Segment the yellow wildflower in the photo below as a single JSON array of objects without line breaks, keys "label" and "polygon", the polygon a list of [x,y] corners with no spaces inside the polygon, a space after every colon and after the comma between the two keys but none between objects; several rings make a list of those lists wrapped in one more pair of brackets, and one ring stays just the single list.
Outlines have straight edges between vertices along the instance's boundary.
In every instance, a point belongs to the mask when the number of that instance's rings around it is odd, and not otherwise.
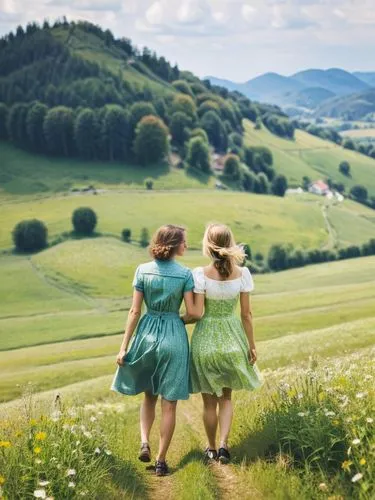
[{"label": "yellow wildflower", "polygon": [[362,465],[365,465],[366,463],[366,459],[365,458],[361,458],[359,462],[361,466]]},{"label": "yellow wildflower", "polygon": [[326,399],[326,394],[324,392],[320,392],[318,395],[319,402],[320,401],[324,401],[322,400]]},{"label": "yellow wildflower", "polygon": [[37,446],[37,447],[34,448],[34,453],[36,454],[40,454],[42,450],[41,448]]},{"label": "yellow wildflower", "polygon": [[45,432],[39,431],[41,432],[37,432],[35,436],[35,439],[39,441],[43,441],[45,440],[47,436],[46,432]]},{"label": "yellow wildflower", "polygon": [[7,448],[11,447],[11,445],[10,441],[0,441],[0,449],[1,447],[3,448]]},{"label": "yellow wildflower", "polygon": [[36,426],[37,424],[37,423],[36,419],[31,419],[30,422],[31,427],[32,426]]},{"label": "yellow wildflower", "polygon": [[348,460],[347,460],[342,463],[341,468],[346,471],[349,471],[350,470],[350,466],[354,463],[352,461]]},{"label": "yellow wildflower", "polygon": [[0,485],[3,485],[5,483],[5,479],[1,474],[0,476]]},{"label": "yellow wildflower", "polygon": [[22,437],[23,433],[22,431],[17,431],[15,434],[16,437],[19,438],[17,437]]},{"label": "yellow wildflower", "polygon": [[332,421],[333,425],[338,426],[339,424],[339,420],[335,419],[337,420],[334,420]]}]

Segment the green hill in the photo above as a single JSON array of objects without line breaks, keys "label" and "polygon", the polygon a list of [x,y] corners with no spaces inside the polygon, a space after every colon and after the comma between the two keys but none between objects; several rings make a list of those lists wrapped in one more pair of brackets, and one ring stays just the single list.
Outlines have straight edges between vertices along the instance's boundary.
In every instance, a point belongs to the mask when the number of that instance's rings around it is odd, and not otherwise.
[{"label": "green hill", "polygon": [[323,117],[340,118],[344,120],[360,120],[375,112],[375,89],[372,88],[367,90],[347,96],[334,98],[327,101],[317,108],[315,112],[315,117]]}]

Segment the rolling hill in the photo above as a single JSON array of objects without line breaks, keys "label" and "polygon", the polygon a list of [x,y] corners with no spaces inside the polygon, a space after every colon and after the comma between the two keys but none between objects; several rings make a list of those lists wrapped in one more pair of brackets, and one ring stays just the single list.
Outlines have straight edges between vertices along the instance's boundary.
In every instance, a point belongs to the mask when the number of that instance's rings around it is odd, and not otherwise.
[{"label": "rolling hill", "polygon": [[374,73],[352,73],[336,68],[326,70],[310,69],[287,76],[280,75],[276,73],[266,73],[244,83],[237,83],[212,77],[208,77],[212,83],[223,86],[232,90],[237,90],[243,93],[251,99],[255,99],[264,102],[269,102],[284,107],[296,107],[314,109],[326,101],[335,97],[349,95],[368,90],[371,86],[375,86]]},{"label": "rolling hill", "polygon": [[340,118],[346,120],[359,120],[365,118],[367,115],[375,113],[375,88],[373,88],[359,93],[353,94],[347,96],[331,99],[325,102],[318,107],[315,112],[315,116],[320,117],[325,117]]}]

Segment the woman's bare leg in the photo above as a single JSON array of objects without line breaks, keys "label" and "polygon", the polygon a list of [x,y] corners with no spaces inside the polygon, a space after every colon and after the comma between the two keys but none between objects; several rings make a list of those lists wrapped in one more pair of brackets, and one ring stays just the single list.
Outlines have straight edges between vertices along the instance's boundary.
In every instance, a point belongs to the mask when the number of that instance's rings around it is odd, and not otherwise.
[{"label": "woman's bare leg", "polygon": [[218,422],[217,410],[218,400],[217,396],[205,393],[202,393],[203,403],[204,407],[203,412],[203,420],[208,441],[208,445],[210,449],[216,449],[216,437]]},{"label": "woman's bare leg", "polygon": [[228,448],[228,439],[231,427],[233,415],[233,409],[232,402],[231,398],[232,390],[224,387],[223,391],[223,395],[218,399],[219,409],[219,415],[220,437],[220,447]]},{"label": "woman's bare leg", "polygon": [[141,406],[140,413],[140,420],[141,442],[144,443],[149,443],[149,438],[150,432],[155,419],[155,408],[158,397],[151,394],[152,393],[145,392],[144,399]]},{"label": "woman's bare leg", "polygon": [[163,462],[165,461],[167,452],[172,439],[175,427],[176,419],[176,413],[177,401],[169,401],[163,398],[161,400],[161,405],[162,411],[160,429],[160,436],[159,451],[157,456],[157,460]]}]

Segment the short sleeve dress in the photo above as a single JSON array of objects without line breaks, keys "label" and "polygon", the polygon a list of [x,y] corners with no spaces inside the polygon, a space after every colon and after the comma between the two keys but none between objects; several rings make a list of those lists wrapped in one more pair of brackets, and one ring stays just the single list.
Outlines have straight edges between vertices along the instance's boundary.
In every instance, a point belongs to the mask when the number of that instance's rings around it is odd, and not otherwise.
[{"label": "short sleeve dress", "polygon": [[201,320],[197,323],[192,336],[190,359],[190,392],[214,394],[220,397],[223,393],[223,388],[230,388],[234,390],[246,389],[251,390],[258,388],[262,383],[261,376],[257,366],[249,363],[248,356],[249,348],[247,338],[240,319],[236,312],[236,307],[241,293],[250,292],[255,288],[252,277],[247,267],[241,268],[241,276],[235,280],[219,281],[206,277],[203,268],[199,267],[193,271],[195,284],[194,293],[205,294],[205,312]]},{"label": "short sleeve dress", "polygon": [[135,274],[133,285],[136,290],[143,292],[147,311],[140,320],[130,348],[124,359],[124,365],[118,367],[112,384],[111,389],[123,394],[132,395],[147,391],[171,401],[189,399],[189,345],[185,326],[179,316],[179,311],[185,292],[193,290],[194,283],[191,271],[173,260],[167,261],[156,260],[138,267]]}]

